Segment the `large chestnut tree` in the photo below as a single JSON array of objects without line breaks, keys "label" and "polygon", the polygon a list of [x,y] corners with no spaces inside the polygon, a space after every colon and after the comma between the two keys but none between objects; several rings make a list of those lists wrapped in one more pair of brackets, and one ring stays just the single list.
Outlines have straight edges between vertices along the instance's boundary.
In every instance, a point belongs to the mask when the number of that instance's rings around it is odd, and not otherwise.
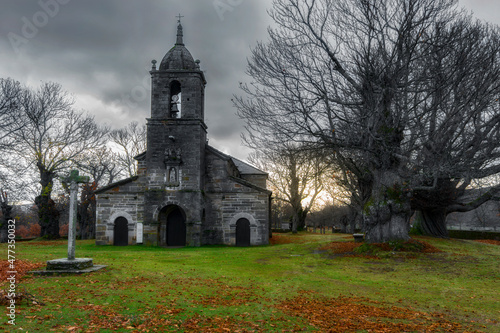
[{"label": "large chestnut tree", "polygon": [[459,197],[474,180],[500,173],[498,158],[500,154],[500,44],[498,27],[479,22],[457,7],[454,0],[275,0],[270,12],[276,26],[269,29],[268,41],[260,43],[254,48],[247,67],[252,83],[242,85],[244,96],[235,99],[239,115],[247,120],[249,130],[258,132],[268,142],[284,140],[328,149],[331,160],[339,167],[363,182],[363,192],[369,191],[359,208],[364,217],[365,238],[371,243],[408,239],[410,213],[416,208],[424,213],[430,232],[439,235],[444,225],[443,217],[451,210],[466,210],[495,195],[496,187],[474,203],[461,203]]}]

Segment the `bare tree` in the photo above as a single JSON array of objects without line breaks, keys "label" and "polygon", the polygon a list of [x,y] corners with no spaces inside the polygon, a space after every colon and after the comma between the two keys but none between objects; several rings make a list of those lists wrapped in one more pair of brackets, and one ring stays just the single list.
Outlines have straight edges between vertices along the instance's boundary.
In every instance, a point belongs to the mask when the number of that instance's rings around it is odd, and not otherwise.
[{"label": "bare tree", "polygon": [[343,232],[347,232],[347,226],[350,226],[349,232],[354,233],[357,228],[365,229],[363,217],[364,210],[366,205],[370,200],[372,189],[372,178],[371,174],[361,170],[355,165],[346,161],[338,163],[333,159],[334,170],[333,179],[333,183],[327,183],[327,191],[331,197],[336,199],[340,202],[339,207],[346,206],[346,210],[350,214],[344,214],[342,221],[345,225],[343,225]]},{"label": "bare tree", "polygon": [[325,177],[327,181],[324,182],[325,193],[327,193],[325,205],[335,207],[336,211],[338,207],[342,212],[342,219],[336,218],[337,222],[341,220],[341,226],[342,232],[349,232],[354,233],[357,228],[364,229],[362,212],[365,204],[369,200],[371,192],[371,183],[370,179],[364,179],[356,175],[349,170],[337,165],[333,159],[332,163],[333,167],[333,174],[329,174],[330,177]]},{"label": "bare tree", "polygon": [[453,212],[465,212],[476,208],[491,199],[498,199],[500,187],[498,182],[487,192],[477,196],[469,201],[463,201],[473,191],[470,186],[474,180],[485,178],[499,173],[500,107],[498,99],[500,95],[499,67],[500,45],[498,29],[463,20],[449,28],[438,27],[433,35],[428,36],[433,46],[432,57],[425,60],[427,82],[427,90],[432,91],[433,95],[425,100],[428,111],[415,121],[412,135],[414,139],[413,158],[412,164],[415,169],[412,206],[420,212],[423,231],[430,235],[447,237],[446,216]]},{"label": "bare tree", "polygon": [[58,218],[59,214],[51,197],[54,184],[54,178],[60,173],[67,170],[73,160],[88,149],[101,145],[106,131],[97,125],[92,117],[72,109],[73,102],[69,95],[63,91],[60,85],[55,83],[43,83],[38,90],[24,89],[18,105],[19,111],[24,120],[24,126],[15,135],[18,144],[16,148],[20,160],[24,160],[26,165],[34,167],[38,170],[40,186],[40,194],[36,197],[35,202],[38,208],[39,218],[43,236],[54,238],[59,237],[59,223]]},{"label": "bare tree", "polygon": [[116,154],[114,154],[110,148],[103,144],[102,146],[88,151],[81,155],[75,162],[76,166],[90,176],[91,181],[82,185],[82,188],[78,213],[79,233],[80,239],[90,239],[95,238],[96,202],[95,191],[101,186],[111,184],[115,178],[119,175],[120,169],[115,160]]},{"label": "bare tree", "polygon": [[110,141],[118,150],[116,157],[119,167],[123,170],[127,177],[132,177],[138,174],[137,163],[134,158],[136,156],[146,151],[146,135],[147,133],[145,125],[140,125],[136,122],[133,122],[124,128],[116,130],[110,131]]},{"label": "bare tree", "polygon": [[15,157],[16,145],[15,133],[25,126],[24,120],[21,116],[18,106],[22,95],[22,88],[19,82],[9,78],[6,79],[0,78],[0,187],[3,193],[9,193],[10,200],[14,201],[21,198],[26,195],[26,186],[24,174],[26,170],[24,166],[17,162]]},{"label": "bare tree", "polygon": [[305,227],[306,216],[310,211],[318,196],[323,191],[323,177],[327,168],[326,163],[321,155],[303,148],[291,145],[283,144],[279,146],[269,146],[263,147],[251,154],[249,158],[250,162],[269,173],[269,182],[277,199],[285,202],[291,205],[293,211],[292,222],[292,232],[295,233]]},{"label": "bare tree", "polygon": [[18,81],[8,78],[6,79],[0,78],[0,141],[1,145],[0,148],[4,149],[6,145],[10,146],[12,142],[11,134],[22,128],[24,124],[20,120],[17,106],[21,95],[22,89]]},{"label": "bare tree", "polygon": [[292,230],[291,229],[291,222],[293,218],[293,210],[290,204],[284,201],[280,200],[272,200],[271,205],[271,214],[272,228],[277,229],[284,229],[288,231]]},{"label": "bare tree", "polygon": [[117,157],[113,150],[107,146],[107,143],[103,143],[102,145],[86,151],[73,161],[76,167],[80,169],[90,176],[91,180],[96,182],[99,186],[111,184],[119,175],[121,171]]},{"label": "bare tree", "polygon": [[[368,189],[369,197],[362,205],[367,241],[378,242],[408,238],[411,207],[425,209],[417,202],[430,201],[428,193],[453,188],[460,191],[467,187],[470,180],[499,172],[498,156],[499,150],[500,116],[498,98],[500,94],[499,28],[486,26],[457,11],[453,0],[275,0],[271,15],[277,25],[277,29],[269,29],[269,42],[257,44],[249,61],[248,72],[254,83],[242,87],[248,98],[236,98],[239,115],[248,120],[248,129],[258,131],[273,138],[319,146],[330,150],[330,155],[340,166],[362,182],[364,192]],[[453,199],[446,209],[455,208]]]}]

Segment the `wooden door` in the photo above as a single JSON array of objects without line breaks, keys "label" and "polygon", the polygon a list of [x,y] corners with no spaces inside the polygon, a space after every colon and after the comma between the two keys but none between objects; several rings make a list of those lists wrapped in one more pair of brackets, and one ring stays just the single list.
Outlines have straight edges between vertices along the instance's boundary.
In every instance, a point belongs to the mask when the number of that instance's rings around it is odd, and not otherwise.
[{"label": "wooden door", "polygon": [[250,223],[247,219],[243,218],[240,218],[236,223],[236,246],[250,246]]},{"label": "wooden door", "polygon": [[123,217],[119,217],[115,220],[114,225],[114,230],[113,234],[114,244],[116,246],[127,246],[128,244],[128,220]]},{"label": "wooden door", "polygon": [[183,215],[179,208],[176,208],[168,215],[167,220],[167,246],[186,246],[186,227]]}]

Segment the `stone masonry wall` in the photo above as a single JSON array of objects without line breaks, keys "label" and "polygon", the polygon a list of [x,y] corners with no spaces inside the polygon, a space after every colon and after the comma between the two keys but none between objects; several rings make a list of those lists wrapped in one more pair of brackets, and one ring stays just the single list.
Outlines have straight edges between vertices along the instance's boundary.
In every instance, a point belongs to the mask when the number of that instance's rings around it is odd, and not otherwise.
[{"label": "stone masonry wall", "polygon": [[97,199],[96,243],[96,245],[113,245],[113,233],[115,220],[119,217],[125,217],[128,222],[128,245],[136,244],[136,228],[137,222],[143,222],[143,206],[144,202],[143,185],[144,179],[138,179],[138,180],[116,187],[105,192],[98,194]]},{"label": "stone masonry wall", "polygon": [[204,119],[204,81],[202,72],[198,71],[151,71],[152,79],[151,112],[152,118],[167,118],[169,115],[169,110],[172,98],[170,88],[173,81],[179,82],[181,86],[181,99],[180,103],[181,109],[181,118],[190,119]]},{"label": "stone masonry wall", "polygon": [[255,174],[243,174],[241,178],[249,182],[254,184],[259,187],[264,188],[264,189],[267,188],[267,175]]},{"label": "stone masonry wall", "polygon": [[[179,206],[186,214],[186,226],[187,230],[186,241],[187,246],[200,246],[200,234],[204,204],[202,192],[204,186],[205,166],[204,168],[206,133],[206,127],[202,121],[190,119],[148,119],[148,150],[146,155],[147,165],[147,184],[145,192],[144,220],[146,225],[151,226],[151,230],[162,230],[158,220],[159,211],[164,207],[171,205]],[[157,235],[157,231],[151,231],[152,235],[147,235],[147,241],[159,245],[166,245],[161,243],[162,238]],[[175,168],[178,177],[174,183],[170,181],[169,173],[171,168]],[[166,156],[166,151],[180,152],[180,156],[171,159]]]},{"label": "stone masonry wall", "polygon": [[202,233],[203,237],[202,242],[205,244],[219,244],[234,245],[235,241],[236,221],[240,218],[245,218],[249,220],[251,225],[251,245],[264,245],[269,243],[268,217],[269,193],[266,191],[260,191],[256,188],[245,185],[243,181],[239,182],[237,178],[229,177],[228,170],[227,161],[209,152],[208,151],[206,159],[207,170],[206,197],[206,219]]},{"label": "stone masonry wall", "polygon": [[203,209],[203,200],[201,191],[197,191],[173,189],[165,189],[163,190],[147,190],[145,193],[144,220],[146,221],[145,225],[151,226],[151,235],[145,235],[145,242],[157,245],[167,245],[160,242],[161,238],[157,236],[158,229],[162,229],[159,225],[159,221],[158,217],[161,209],[167,206],[172,205],[178,206],[186,215],[186,246],[201,246],[200,236],[201,224]]}]

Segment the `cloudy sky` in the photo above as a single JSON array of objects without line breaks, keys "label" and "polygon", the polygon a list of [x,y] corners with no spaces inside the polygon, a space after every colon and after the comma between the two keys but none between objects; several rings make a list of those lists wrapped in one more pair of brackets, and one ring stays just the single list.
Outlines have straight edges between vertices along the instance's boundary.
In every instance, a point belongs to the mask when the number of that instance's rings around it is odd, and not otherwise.
[{"label": "cloudy sky", "polygon": [[[249,150],[241,146],[240,137],[244,124],[236,115],[231,100],[233,94],[239,94],[238,83],[249,80],[245,74],[246,60],[257,40],[266,40],[266,29],[271,23],[266,11],[271,6],[272,0],[28,0],[0,0],[0,77],[10,77],[35,88],[43,81],[56,81],[75,96],[77,108],[94,114],[97,121],[110,124],[114,128],[122,127],[134,120],[143,123],[150,113],[150,89],[149,72],[153,58],[159,61],[175,42],[177,14],[183,15],[184,41],[194,58],[200,60],[207,79],[206,96],[206,120],[210,142],[214,147],[245,160]],[[500,25],[500,0],[460,0],[460,5],[473,12],[478,18]]]}]

